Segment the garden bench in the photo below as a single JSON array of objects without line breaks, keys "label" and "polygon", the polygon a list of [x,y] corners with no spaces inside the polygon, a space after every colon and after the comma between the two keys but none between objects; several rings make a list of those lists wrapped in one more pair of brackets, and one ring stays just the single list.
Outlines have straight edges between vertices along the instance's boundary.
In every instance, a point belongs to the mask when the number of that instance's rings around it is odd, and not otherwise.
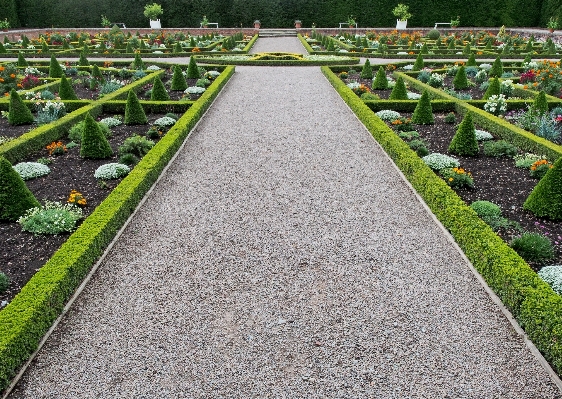
[{"label": "garden bench", "polygon": [[[217,28],[218,30],[218,23],[207,23],[207,26],[214,25],[216,29]],[[203,28],[203,26],[204,25],[200,24],[200,27]]]},{"label": "garden bench", "polygon": [[[347,25],[349,29],[350,28],[354,26],[346,22],[342,22],[344,23],[339,23],[339,27],[341,30],[342,26],[343,25]],[[354,24],[355,28],[357,28],[357,24]]]},{"label": "garden bench", "polygon": [[450,28],[451,24],[450,22],[448,23],[435,23],[434,29],[437,29],[438,27],[438,25],[448,25]]},{"label": "garden bench", "polygon": [[112,26],[116,26],[115,25],[122,29],[126,29],[126,27],[124,23],[113,23]]}]

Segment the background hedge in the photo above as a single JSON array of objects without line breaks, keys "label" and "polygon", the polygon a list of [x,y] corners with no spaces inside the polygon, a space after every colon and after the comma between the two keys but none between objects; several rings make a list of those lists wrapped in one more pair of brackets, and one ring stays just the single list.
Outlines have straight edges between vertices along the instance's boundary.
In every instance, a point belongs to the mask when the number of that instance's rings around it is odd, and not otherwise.
[{"label": "background hedge", "polygon": [[[314,23],[319,27],[337,27],[339,22],[344,22],[353,15],[360,27],[395,27],[395,18],[391,12],[399,0],[192,0],[156,0],[162,5],[164,12],[161,18],[163,27],[198,27],[203,15],[221,27],[251,27],[256,19],[261,20],[261,28],[293,28],[295,19],[300,19],[305,27],[309,27]],[[408,5],[413,16],[408,23],[409,27],[431,27],[436,22],[448,22],[453,17],[460,16],[461,26],[496,27],[503,25],[510,27],[521,27],[546,26],[546,22],[551,15],[562,17],[562,5],[559,0],[433,0],[430,5],[425,1],[401,0]],[[0,19],[8,18],[12,26],[45,28],[70,27],[101,27],[101,14],[105,15],[113,22],[123,22],[129,27],[148,27],[148,21],[143,14],[144,5],[153,1],[125,0],[117,1],[105,0],[80,1],[77,5],[75,0],[0,0]]]}]

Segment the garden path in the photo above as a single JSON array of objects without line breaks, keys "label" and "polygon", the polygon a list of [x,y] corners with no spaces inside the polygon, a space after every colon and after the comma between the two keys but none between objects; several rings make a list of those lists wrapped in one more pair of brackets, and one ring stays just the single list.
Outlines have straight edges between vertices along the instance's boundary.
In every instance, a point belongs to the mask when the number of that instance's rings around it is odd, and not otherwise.
[{"label": "garden path", "polygon": [[[562,393],[480,282],[445,230],[438,224],[370,134],[330,86],[317,67],[237,67],[236,72],[105,257],[96,273],[30,366],[9,398],[98,398],[102,397],[175,398],[247,398],[254,397],[353,398],[452,397],[559,398]],[[278,51],[294,51],[296,38],[282,38],[266,44]]]}]

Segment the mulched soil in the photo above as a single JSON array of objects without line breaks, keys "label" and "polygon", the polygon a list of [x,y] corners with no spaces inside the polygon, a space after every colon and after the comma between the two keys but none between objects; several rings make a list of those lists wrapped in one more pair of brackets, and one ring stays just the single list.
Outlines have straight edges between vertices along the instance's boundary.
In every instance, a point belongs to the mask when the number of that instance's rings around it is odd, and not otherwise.
[{"label": "mulched soil", "polygon": [[[373,81],[373,79],[364,79],[360,77],[360,70],[356,73],[352,73],[348,74],[348,78],[342,80],[347,84],[353,82],[357,82],[366,86],[371,89]],[[371,90],[374,94],[378,95],[381,99],[388,100],[393,89],[389,89],[387,90]],[[408,91],[415,93],[422,94],[419,91],[413,88],[408,88]],[[373,71],[375,75],[377,71],[375,67]],[[392,77],[392,74],[387,74],[387,77]]]},{"label": "mulched soil", "polygon": [[[84,159],[79,156],[80,146],[71,148],[63,155],[49,157],[46,149],[36,152],[23,161],[35,161],[42,157],[51,159],[52,163],[48,165],[51,171],[48,175],[27,181],[26,184],[38,200],[42,202],[46,199],[52,201],[66,202],[72,189],[78,190],[87,200],[88,204],[83,210],[85,218],[103,201],[120,180],[109,180],[106,187],[101,187],[94,177],[94,172],[100,165],[118,161],[118,148],[126,138],[136,134],[144,134],[149,129],[149,125],[143,125],[131,126],[121,125],[112,129],[112,136],[108,139],[115,154],[111,159],[97,160]],[[20,225],[15,223],[0,223],[0,240],[2,247],[0,254],[0,270],[10,278],[11,283],[7,291],[0,295],[0,301],[10,301],[21,289],[33,275],[53,254],[68,238],[69,234],[63,234],[56,236],[35,236],[30,233],[22,232]],[[147,114],[149,124],[165,114]],[[0,120],[0,135],[4,135],[4,124],[5,120]],[[100,115],[99,120],[113,115]],[[66,144],[70,140],[61,140]]]},{"label": "mulched soil", "polygon": [[[518,222],[525,231],[537,232],[546,234],[552,239],[557,257],[548,264],[562,264],[562,239],[557,237],[562,237],[562,223],[547,220],[535,217],[532,213],[523,210],[522,205],[539,180],[530,177],[528,169],[517,168],[513,159],[503,157],[499,158],[484,156],[481,143],[479,156],[473,157],[453,156],[458,159],[462,168],[472,173],[474,184],[474,189],[456,189],[457,194],[468,204],[478,200],[488,200],[500,206],[502,210],[502,215],[510,220]],[[430,153],[436,152],[449,155],[447,150],[456,130],[457,125],[461,121],[457,115],[457,124],[448,124],[444,122],[445,113],[434,113],[435,119],[435,125],[413,125],[416,130],[427,144]],[[507,243],[521,233],[515,229],[501,229],[498,233]],[[535,270],[540,270],[541,265],[530,263]],[[411,117],[411,114],[401,113],[402,116]]]}]

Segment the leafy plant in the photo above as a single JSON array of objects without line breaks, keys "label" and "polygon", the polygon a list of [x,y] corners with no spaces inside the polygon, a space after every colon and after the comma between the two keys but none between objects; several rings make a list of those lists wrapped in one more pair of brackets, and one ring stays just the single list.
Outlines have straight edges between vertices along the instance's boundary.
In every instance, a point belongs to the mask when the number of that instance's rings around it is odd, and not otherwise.
[{"label": "leafy plant", "polygon": [[379,100],[380,98],[378,95],[371,92],[366,92],[362,94],[361,94],[360,98],[365,101],[370,101]]},{"label": "leafy plant", "polygon": [[150,20],[157,20],[159,16],[163,14],[163,10],[161,5],[156,3],[151,3],[153,4],[147,4],[145,5],[143,13],[145,17],[146,17]]},{"label": "leafy plant", "polygon": [[0,272],[0,294],[4,293],[7,289],[9,287],[10,281],[6,274],[5,274],[2,272]]},{"label": "leafy plant", "polygon": [[372,89],[375,90],[383,90],[388,89],[388,80],[386,76],[386,72],[382,66],[380,66],[378,70],[374,80],[373,79]]},{"label": "leafy plant", "polygon": [[110,145],[98,124],[92,117],[91,114],[88,113],[84,121],[84,130],[82,136],[82,143],[80,151],[80,156],[93,159],[102,159],[111,157],[113,155],[113,151]]},{"label": "leafy plant", "polygon": [[445,123],[452,124],[456,123],[456,116],[454,112],[450,112],[445,116],[444,121]]},{"label": "leafy plant", "polygon": [[124,123],[127,125],[138,125],[147,124],[148,120],[144,111],[138,99],[138,98],[133,90],[129,90],[127,100],[125,111]]},{"label": "leafy plant", "polygon": [[517,147],[508,142],[504,140],[499,140],[497,141],[493,141],[485,142],[483,146],[484,153],[486,156],[497,157],[509,157],[513,158],[518,152]]},{"label": "leafy plant", "polygon": [[434,120],[432,108],[430,99],[427,90],[424,90],[420,99],[417,104],[412,117],[412,122],[416,124],[434,124]]},{"label": "leafy plant", "polygon": [[554,249],[552,243],[549,238],[539,233],[531,232],[524,232],[520,237],[516,237],[511,241],[510,245],[525,261],[532,262],[539,264],[543,264],[554,258]]},{"label": "leafy plant", "polygon": [[558,295],[562,295],[562,266],[558,265],[553,265],[551,266],[546,266],[542,267],[540,271],[538,272],[538,276],[550,286]]},{"label": "leafy plant", "polygon": [[455,167],[453,168],[449,168],[441,169],[439,172],[449,186],[453,188],[473,188],[474,184],[471,173],[465,171],[463,168]]},{"label": "leafy plant", "polygon": [[463,90],[468,88],[469,87],[469,83],[467,77],[464,65],[461,65],[458,69],[454,79],[453,80],[453,87],[457,90]]},{"label": "leafy plant", "polygon": [[63,142],[62,141],[58,141],[56,142],[52,142],[46,146],[46,148],[49,154],[49,156],[57,156],[62,155],[67,152],[67,148]]},{"label": "leafy plant", "polygon": [[12,166],[8,160],[0,155],[0,221],[14,221],[22,215],[28,209],[39,206],[39,202],[35,198],[18,173]]},{"label": "leafy plant", "polygon": [[126,154],[132,154],[138,158],[142,158],[154,146],[154,142],[145,138],[145,137],[139,135],[135,135],[126,139],[123,144],[119,148],[119,155],[122,156]]},{"label": "leafy plant", "polygon": [[411,119],[403,117],[400,117],[395,120],[391,121],[391,125],[394,130],[398,132],[403,131],[409,131],[413,130],[413,125],[412,127]]},{"label": "leafy plant", "polygon": [[519,168],[529,169],[535,162],[544,158],[543,156],[532,154],[534,153],[524,153],[526,154],[516,155],[514,158],[515,162],[515,166]]},{"label": "leafy plant", "polygon": [[388,122],[395,120],[401,117],[400,113],[396,111],[392,110],[383,110],[376,112],[376,114],[381,120]]},{"label": "leafy plant", "polygon": [[478,142],[483,141],[493,140],[494,139],[493,135],[486,131],[478,129],[475,129],[475,135]]},{"label": "leafy plant", "polygon": [[34,162],[21,162],[13,166],[13,167],[23,180],[28,180],[46,175],[50,173],[50,168],[42,163]]},{"label": "leafy plant", "polygon": [[401,21],[405,21],[412,17],[412,15],[409,11],[409,6],[408,6],[404,4],[400,3],[392,10],[392,14],[396,17]]},{"label": "leafy plant", "polygon": [[400,75],[396,81],[396,83],[390,94],[389,99],[392,100],[408,100],[407,91],[407,89],[403,79]]},{"label": "leafy plant", "polygon": [[419,157],[423,157],[429,155],[429,150],[427,149],[427,145],[423,140],[417,139],[413,139],[415,140],[411,140],[408,144],[411,149],[416,152],[416,153]]},{"label": "leafy plant", "polygon": [[459,166],[459,161],[455,158],[448,156],[444,154],[436,153],[432,153],[422,158],[422,159],[426,165],[432,169],[432,170],[437,171],[447,168],[453,168]]},{"label": "leafy plant", "polygon": [[398,136],[404,140],[408,141],[409,140],[421,138],[418,132],[416,131],[404,131],[398,133]]},{"label": "leafy plant", "polygon": [[109,180],[112,179],[118,179],[127,175],[130,171],[129,166],[119,163],[109,163],[99,166],[94,173],[94,177],[97,179]]},{"label": "leafy plant", "polygon": [[170,97],[166,89],[159,76],[156,76],[153,81],[153,85],[150,97],[151,101],[169,101]]},{"label": "leafy plant", "polygon": [[83,194],[73,189],[71,191],[67,200],[67,203],[80,207],[83,207],[87,205],[87,201]]},{"label": "leafy plant", "polygon": [[464,156],[477,156],[479,151],[471,112],[467,112],[463,120],[460,124],[455,135],[452,140],[447,151],[454,154]]},{"label": "leafy plant", "polygon": [[10,93],[9,112],[8,117],[8,121],[10,125],[15,125],[30,124],[34,122],[34,118],[31,112],[27,106],[23,102],[21,98],[15,89],[12,89]]},{"label": "leafy plant", "polygon": [[[170,89],[174,91],[182,91],[188,88],[187,83],[179,65],[174,66],[174,67],[171,86]],[[199,78],[199,75],[196,77]],[[190,58],[193,59],[193,57]]]},{"label": "leafy plant", "polygon": [[443,86],[444,79],[443,75],[436,73],[432,73],[427,83],[429,85],[432,87],[437,88],[439,88]]},{"label": "leafy plant", "polygon": [[77,206],[70,204],[63,204],[56,202],[45,201],[45,205],[41,207],[35,207],[28,210],[17,221],[21,226],[23,231],[27,231],[36,234],[49,234],[54,235],[73,231],[76,226],[76,222],[82,218],[82,210]]},{"label": "leafy plant", "polygon": [[531,177],[538,179],[541,179],[553,166],[548,160],[544,159],[540,159],[533,163],[530,168],[530,173]]},{"label": "leafy plant", "polygon": [[493,95],[488,98],[484,106],[484,110],[494,115],[503,115],[507,110],[507,104],[505,96],[502,94],[497,95]]},{"label": "leafy plant", "polygon": [[[69,131],[68,138],[74,142],[79,143],[81,142],[85,127],[85,121],[81,121],[72,126]],[[102,121],[99,121],[98,125],[103,135],[107,138],[111,137],[111,131],[107,124]]]},{"label": "leafy plant", "polygon": [[373,76],[373,72],[369,59],[366,59],[366,60],[362,68],[361,73],[360,75],[362,79],[372,79],[374,75]]},{"label": "leafy plant", "polygon": [[537,126],[535,134],[540,137],[544,138],[550,141],[556,142],[560,138],[561,130],[556,121],[552,119],[549,115],[545,113],[538,120]]}]

